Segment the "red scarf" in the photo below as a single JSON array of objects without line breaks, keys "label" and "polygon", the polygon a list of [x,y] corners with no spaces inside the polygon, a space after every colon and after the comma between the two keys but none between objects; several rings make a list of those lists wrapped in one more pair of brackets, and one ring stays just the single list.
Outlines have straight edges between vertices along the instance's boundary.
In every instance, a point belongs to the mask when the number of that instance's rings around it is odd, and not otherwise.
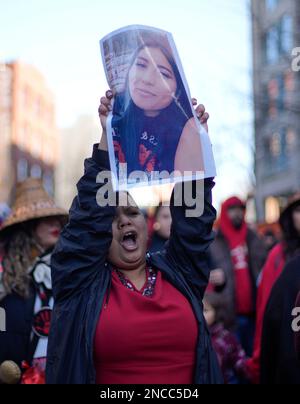
[{"label": "red scarf", "polygon": [[237,230],[233,225],[228,214],[228,209],[237,206],[246,207],[238,197],[233,197],[225,201],[222,206],[220,222],[220,229],[229,244],[234,272],[236,308],[237,314],[242,315],[249,315],[253,313],[253,295],[251,277],[249,267],[247,240],[247,226],[244,218],[241,228]]}]

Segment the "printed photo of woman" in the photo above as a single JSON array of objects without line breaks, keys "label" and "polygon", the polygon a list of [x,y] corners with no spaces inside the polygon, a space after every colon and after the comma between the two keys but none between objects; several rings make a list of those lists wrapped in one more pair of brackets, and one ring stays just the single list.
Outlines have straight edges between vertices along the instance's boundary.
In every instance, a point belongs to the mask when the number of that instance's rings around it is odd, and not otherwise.
[{"label": "printed photo of woman", "polygon": [[[153,173],[175,173],[175,177],[182,176],[188,172],[190,176],[198,177],[203,176],[205,169],[200,133],[200,126],[195,117],[202,113],[203,106],[199,106],[194,113],[193,106],[197,104],[196,100],[191,101],[184,84],[180,68],[171,46],[165,41],[159,41],[159,37],[154,35],[151,39],[149,35],[144,39],[139,37],[140,44],[129,56],[127,47],[127,70],[124,76],[124,61],[121,69],[125,83],[114,92],[114,99],[110,124],[112,142],[116,172],[119,172],[120,164],[127,164],[127,172],[128,176],[135,171],[144,172],[151,184]],[[117,59],[120,63],[120,55]]]}]

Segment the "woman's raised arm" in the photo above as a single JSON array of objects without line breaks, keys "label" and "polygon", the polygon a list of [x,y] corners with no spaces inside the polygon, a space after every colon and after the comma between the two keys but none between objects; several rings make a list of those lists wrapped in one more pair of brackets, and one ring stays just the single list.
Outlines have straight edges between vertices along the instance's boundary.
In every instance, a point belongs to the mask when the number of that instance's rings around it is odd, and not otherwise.
[{"label": "woman's raised arm", "polygon": [[85,161],[85,173],[78,183],[77,186],[78,193],[74,200],[70,210],[69,221],[63,230],[57,245],[52,256],[52,272],[53,292],[56,300],[63,299],[71,294],[75,293],[88,286],[93,280],[97,273],[104,265],[112,239],[112,224],[115,214],[115,207],[109,205],[101,207],[97,198],[100,189],[105,186],[112,193],[112,189],[108,186],[103,179],[105,175],[108,180],[111,172],[107,150],[106,133],[105,129],[106,117],[109,111],[109,101],[112,97],[108,92],[105,97],[101,99],[101,104],[99,108],[99,113],[101,122],[103,129],[103,134],[99,145],[94,146],[92,157]]},{"label": "woman's raised arm", "polygon": [[[168,257],[173,263],[174,268],[182,272],[198,297],[202,299],[209,280],[208,248],[214,238],[213,225],[216,218],[216,212],[212,204],[212,189],[214,186],[214,180],[210,178],[200,181],[193,181],[189,183],[179,184],[176,185],[172,194],[170,207],[172,216],[172,223],[171,234],[167,250]],[[209,118],[209,114],[205,110],[204,105],[199,105],[195,111],[200,122],[208,132],[207,122]],[[193,99],[193,105],[197,105],[197,101]]]}]

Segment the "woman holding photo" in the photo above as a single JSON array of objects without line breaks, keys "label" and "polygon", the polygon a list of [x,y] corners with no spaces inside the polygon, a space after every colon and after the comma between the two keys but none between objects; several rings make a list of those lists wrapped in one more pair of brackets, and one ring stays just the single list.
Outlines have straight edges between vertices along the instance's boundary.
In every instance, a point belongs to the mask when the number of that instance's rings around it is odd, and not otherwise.
[{"label": "woman holding photo", "polygon": [[171,211],[173,222],[169,243],[164,251],[153,255],[147,253],[147,223],[142,213],[133,202],[124,207],[99,206],[96,201],[97,194],[105,184],[95,182],[99,172],[110,170],[105,129],[107,116],[111,106],[112,95],[109,91],[101,101],[99,111],[103,132],[100,144],[94,147],[93,157],[85,162],[85,174],[77,185],[78,193],[70,211],[70,221],[63,231],[52,260],[52,274],[55,305],[51,328],[48,352],[47,381],[51,384],[193,384],[206,384],[221,383],[222,379],[203,314],[202,300],[209,276],[207,260],[207,250],[213,238],[212,227],[216,213],[211,203],[211,193],[214,183],[211,178],[204,181],[204,195],[196,195],[204,198],[204,214],[200,217],[186,218],[186,205],[175,206],[173,194],[171,201]]},{"label": "woman holding photo", "polygon": [[[139,47],[132,59],[128,72],[124,92],[116,95],[113,111],[112,124],[115,153],[117,163],[127,163],[128,174],[135,170],[144,171],[150,176],[151,172],[156,171],[161,172],[165,170],[170,173],[177,169],[182,174],[186,171],[204,171],[200,136],[179,70],[170,52],[160,44],[153,42],[148,42]],[[202,105],[197,112],[199,114],[203,112]],[[207,121],[208,117],[206,113],[202,118]]]}]

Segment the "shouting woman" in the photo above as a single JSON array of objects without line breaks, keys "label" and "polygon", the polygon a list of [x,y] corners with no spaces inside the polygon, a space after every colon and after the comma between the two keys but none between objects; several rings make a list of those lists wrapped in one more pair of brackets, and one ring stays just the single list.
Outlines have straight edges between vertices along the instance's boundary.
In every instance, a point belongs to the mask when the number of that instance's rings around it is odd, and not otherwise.
[{"label": "shouting woman", "polygon": [[[173,194],[171,200],[171,211],[173,222],[169,242],[163,252],[151,255],[147,253],[147,222],[139,209],[132,201],[125,206],[99,206],[96,193],[108,184],[104,181],[99,184],[99,173],[110,170],[105,129],[107,116],[111,109],[112,93],[108,92],[101,100],[99,111],[103,132],[100,144],[94,147],[93,156],[85,162],[85,173],[77,185],[78,192],[70,211],[70,221],[63,231],[52,258],[52,273],[55,304],[48,349],[47,382],[53,384],[133,384],[137,383],[198,384],[221,383],[222,379],[203,314],[202,298],[208,282],[209,272],[207,261],[207,250],[213,238],[212,227],[216,213],[211,201],[211,193],[214,183],[212,179],[204,180],[204,195],[192,195],[197,198],[204,198],[204,214],[199,217],[186,217],[186,206],[174,202],[178,190]],[[196,109],[204,125],[207,120],[204,108],[200,106]],[[198,188],[194,182],[193,192]]]}]

